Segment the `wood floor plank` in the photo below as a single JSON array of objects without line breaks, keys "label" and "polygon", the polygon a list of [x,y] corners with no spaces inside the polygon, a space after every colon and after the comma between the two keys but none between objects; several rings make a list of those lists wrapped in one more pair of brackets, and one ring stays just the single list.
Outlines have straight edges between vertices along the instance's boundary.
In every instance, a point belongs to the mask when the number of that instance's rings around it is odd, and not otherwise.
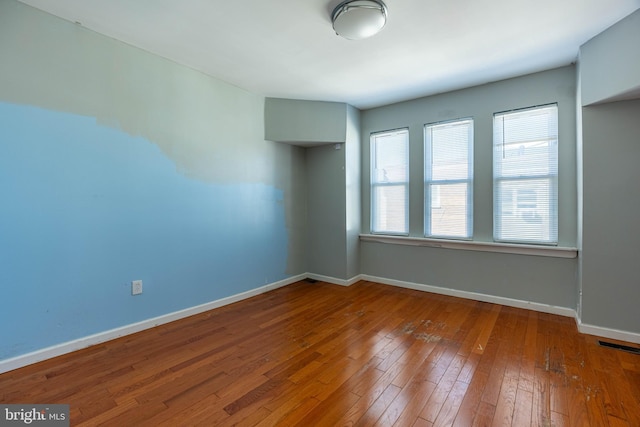
[{"label": "wood floor plank", "polygon": [[407,351],[408,356],[402,360],[397,362],[397,363],[401,364],[402,368],[398,374],[393,380],[393,384],[402,388],[414,378],[422,373],[415,368],[421,366],[433,352],[436,347],[436,343],[431,342],[426,345],[418,340],[416,340]]},{"label": "wood floor plank", "polygon": [[551,416],[551,410],[550,385],[549,372],[541,368],[536,368],[534,372],[534,385],[532,411],[532,416],[534,425],[546,426],[550,424]]},{"label": "wood floor plank", "polygon": [[309,412],[299,422],[300,425],[335,425],[337,421],[343,417],[362,397],[350,392],[345,392],[331,395],[327,400],[322,401]]},{"label": "wood floor plank", "polygon": [[474,353],[470,353],[467,357],[464,365],[458,377],[458,381],[461,381],[467,383],[471,382],[480,363],[481,359],[481,355]]},{"label": "wood floor plank", "polygon": [[484,388],[488,380],[489,374],[482,372],[478,372],[473,377],[466,391],[463,399],[461,403],[453,427],[466,427],[472,425],[474,419],[478,413]]},{"label": "wood floor plank", "polygon": [[[361,394],[356,393],[360,398],[337,422],[338,424],[345,425],[355,425],[371,408],[387,390],[401,390],[401,388],[392,384],[393,379],[397,374],[398,371],[390,369],[382,374],[375,383],[369,385],[365,392],[361,392]],[[393,385],[392,389],[388,388]],[[370,418],[373,415],[369,414]]]},{"label": "wood floor plank", "polygon": [[[628,387],[630,394],[625,396],[621,404],[626,419],[630,425],[640,425],[640,370],[630,370],[624,369],[624,382]],[[640,357],[636,356],[635,365],[636,367],[640,368]],[[618,387],[623,388],[624,384],[617,384],[611,386],[618,388]]]},{"label": "wood floor plank", "polygon": [[507,363],[507,346],[504,342],[500,344],[500,348],[492,366],[489,375],[488,381],[483,394],[482,400],[494,406],[497,405],[504,377],[505,368]]},{"label": "wood floor plank", "polygon": [[502,307],[498,305],[493,305],[490,312],[487,317],[485,321],[479,323],[482,325],[481,331],[479,335],[474,342],[472,346],[472,351],[475,353],[482,354],[486,349],[489,338],[493,331],[493,329],[500,313]]},{"label": "wood floor plank", "polygon": [[403,388],[396,398],[397,403],[395,402],[391,404],[400,410],[400,413],[395,421],[391,422],[391,417],[388,417],[389,424],[386,426],[392,425],[395,427],[400,427],[410,425],[415,421],[416,415],[422,408],[435,388],[436,384],[416,376],[408,385]]},{"label": "wood floor plank", "polygon": [[[458,376],[465,360],[462,355],[454,354],[451,360],[445,357],[440,359],[441,361],[450,360],[444,374],[436,381],[438,385],[421,411],[419,416],[431,422],[435,422],[456,382]],[[452,353],[458,349],[453,349],[449,352]]]},{"label": "wood floor plank", "polygon": [[[572,425],[570,424],[568,415],[562,414],[556,412],[552,412],[551,414],[550,421],[550,426],[553,427],[572,427]],[[531,424],[535,426],[539,424]]]},{"label": "wood floor plank", "polygon": [[532,425],[532,414],[533,396],[533,392],[526,390],[523,388],[517,388],[513,417],[511,425],[513,427],[528,427]]},{"label": "wood floor plank", "polygon": [[74,420],[74,426],[83,427],[101,425],[106,423],[138,406],[138,402],[133,399],[128,401],[119,403],[117,406],[104,411],[89,419],[82,420],[82,414],[75,414],[70,417]]},{"label": "wood floor plank", "polygon": [[401,388],[390,383],[385,390],[380,395],[368,408],[366,412],[362,415],[354,425],[354,426],[363,427],[373,426],[377,424],[379,419],[381,419],[384,414],[401,390]]},{"label": "wood floor plank", "polygon": [[438,415],[434,422],[434,427],[439,427],[452,426],[456,418],[462,402],[469,386],[467,383],[460,381],[456,381],[450,391],[438,414]]},{"label": "wood floor plank", "polygon": [[295,425],[320,403],[316,398],[301,398],[300,399],[288,400],[288,404],[284,404],[279,406],[267,416],[254,425],[257,427],[268,427],[280,425]]},{"label": "wood floor plank", "polygon": [[534,391],[535,361],[536,349],[538,317],[536,312],[531,311],[528,314],[527,324],[524,341],[524,346],[521,360],[518,387],[533,394]]},{"label": "wood floor plank", "polygon": [[[470,354],[481,355],[484,349],[483,345],[479,343],[480,335],[485,327],[485,320],[489,313],[489,312],[484,306],[480,305],[476,310],[475,315],[468,316],[468,320],[472,321],[472,324],[463,336],[461,336],[458,340],[462,342],[458,353],[464,356],[469,356]],[[475,348],[477,351],[473,352]]]},{"label": "wood floor plank", "polygon": [[176,420],[188,420],[190,425],[195,425],[202,424],[208,421],[212,425],[219,424],[230,416],[223,410],[224,402],[216,394],[212,394],[200,400],[192,402],[190,405],[180,408],[169,408],[168,412],[161,412],[152,417],[147,420],[149,426],[155,425],[159,427],[171,427],[175,426]]},{"label": "wood floor plank", "polygon": [[511,426],[513,421],[513,416],[515,408],[516,395],[517,391],[517,380],[510,376],[505,375],[501,386],[498,401],[495,408],[495,412],[492,424],[494,426]]},{"label": "wood floor plank", "polygon": [[412,423],[412,427],[433,427],[433,423],[430,422],[421,418],[417,418],[413,424]]},{"label": "wood floor plank", "polygon": [[477,413],[473,421],[472,427],[486,427],[491,426],[494,416],[495,410],[495,406],[486,402],[481,401],[478,407]]},{"label": "wood floor plank", "polygon": [[578,333],[574,319],[549,314],[361,281],[349,287],[303,281],[239,302],[0,375],[0,403],[69,403],[71,424],[83,426],[220,426],[233,425],[254,426],[371,425],[404,427],[409,426],[578,426],[640,427],[640,356],[598,345],[598,338]]}]

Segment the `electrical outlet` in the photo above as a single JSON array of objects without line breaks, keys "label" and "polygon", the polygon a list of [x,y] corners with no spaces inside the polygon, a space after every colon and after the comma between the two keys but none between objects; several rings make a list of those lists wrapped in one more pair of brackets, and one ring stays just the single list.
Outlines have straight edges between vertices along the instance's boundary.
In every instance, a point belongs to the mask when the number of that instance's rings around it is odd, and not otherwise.
[{"label": "electrical outlet", "polygon": [[132,288],[132,295],[137,295],[142,294],[143,289],[142,287],[143,285],[142,280],[135,280],[131,282]]}]

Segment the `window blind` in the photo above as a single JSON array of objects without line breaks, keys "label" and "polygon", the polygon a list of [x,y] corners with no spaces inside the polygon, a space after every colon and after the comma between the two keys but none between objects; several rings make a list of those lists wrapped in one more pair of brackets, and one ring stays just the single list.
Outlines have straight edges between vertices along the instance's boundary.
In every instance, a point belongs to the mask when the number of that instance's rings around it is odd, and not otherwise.
[{"label": "window blind", "polygon": [[493,180],[494,192],[494,237],[495,241],[549,244],[556,244],[558,237],[558,180],[558,114],[557,105],[552,105],[494,114],[494,149],[493,158],[494,176]]},{"label": "window blind", "polygon": [[373,233],[392,234],[399,234],[404,235],[408,234],[408,196],[409,174],[409,146],[408,129],[397,130],[371,134],[371,229]]},{"label": "window blind", "polygon": [[473,206],[472,198],[473,180],[473,119],[466,119],[453,122],[431,124],[425,126],[425,236],[432,237],[457,238],[471,238],[472,234]]}]

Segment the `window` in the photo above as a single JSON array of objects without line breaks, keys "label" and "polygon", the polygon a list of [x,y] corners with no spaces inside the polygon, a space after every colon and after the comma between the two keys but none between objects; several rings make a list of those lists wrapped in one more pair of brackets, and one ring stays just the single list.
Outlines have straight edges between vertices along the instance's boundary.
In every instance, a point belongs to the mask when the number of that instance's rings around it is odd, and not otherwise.
[{"label": "window", "polygon": [[494,185],[494,237],[496,241],[528,243],[556,244],[558,232],[557,186],[558,168],[558,120],[557,104],[546,106],[494,114]]},{"label": "window", "polygon": [[424,130],[425,160],[425,236],[430,237],[459,238],[472,238],[473,204],[472,200],[473,178],[473,119],[458,121],[426,125]]},{"label": "window", "polygon": [[371,134],[371,229],[373,233],[392,234],[408,234],[408,201],[409,167],[408,160],[409,148],[408,129],[390,131]]}]

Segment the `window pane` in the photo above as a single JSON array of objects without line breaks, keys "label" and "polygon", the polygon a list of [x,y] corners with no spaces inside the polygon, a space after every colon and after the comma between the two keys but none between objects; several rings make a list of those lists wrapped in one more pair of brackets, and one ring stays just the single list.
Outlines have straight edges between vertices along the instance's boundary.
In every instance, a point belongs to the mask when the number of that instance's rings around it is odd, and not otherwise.
[{"label": "window pane", "polygon": [[425,235],[431,237],[468,238],[472,236],[472,217],[473,213],[471,193],[473,173],[472,169],[473,125],[473,120],[461,120],[456,122],[438,123],[425,126]]},{"label": "window pane", "polygon": [[[471,234],[468,228],[467,208],[468,194],[468,183],[460,183],[458,184],[431,185],[431,231],[431,235],[445,237],[467,237]],[[439,198],[439,200],[434,200],[434,198]]]},{"label": "window pane", "polygon": [[543,243],[557,243],[557,198],[558,144],[557,105],[494,115],[494,239],[504,241]]},{"label": "window pane", "polygon": [[557,121],[557,106],[553,106],[496,115],[494,119],[494,159],[499,160],[494,164],[496,177],[540,176],[553,175],[557,174],[557,142],[558,138]]},{"label": "window pane", "polygon": [[470,122],[466,122],[446,125],[429,126],[431,142],[431,179],[436,180],[467,179],[469,175],[469,130]]},{"label": "window pane", "polygon": [[408,150],[408,129],[399,130],[375,134],[371,135],[371,183],[372,187],[371,224],[372,232],[395,234],[408,234]]},{"label": "window pane", "polygon": [[374,162],[374,180],[376,183],[399,182],[406,182],[408,174],[408,143],[408,131],[399,131],[388,134],[379,134],[374,136],[374,149],[375,153]]},{"label": "window pane", "polygon": [[501,240],[507,240],[553,242],[557,240],[553,225],[557,213],[552,202],[553,196],[553,183],[551,179],[536,179],[534,180],[506,180],[497,182],[497,195],[496,206],[498,210],[495,225],[496,239]]},{"label": "window pane", "polygon": [[400,233],[398,234],[406,233],[408,229],[407,218],[407,191],[405,185],[388,185],[384,186],[375,186],[373,191],[374,205],[376,208],[376,213],[374,216],[373,231],[377,232]]}]

